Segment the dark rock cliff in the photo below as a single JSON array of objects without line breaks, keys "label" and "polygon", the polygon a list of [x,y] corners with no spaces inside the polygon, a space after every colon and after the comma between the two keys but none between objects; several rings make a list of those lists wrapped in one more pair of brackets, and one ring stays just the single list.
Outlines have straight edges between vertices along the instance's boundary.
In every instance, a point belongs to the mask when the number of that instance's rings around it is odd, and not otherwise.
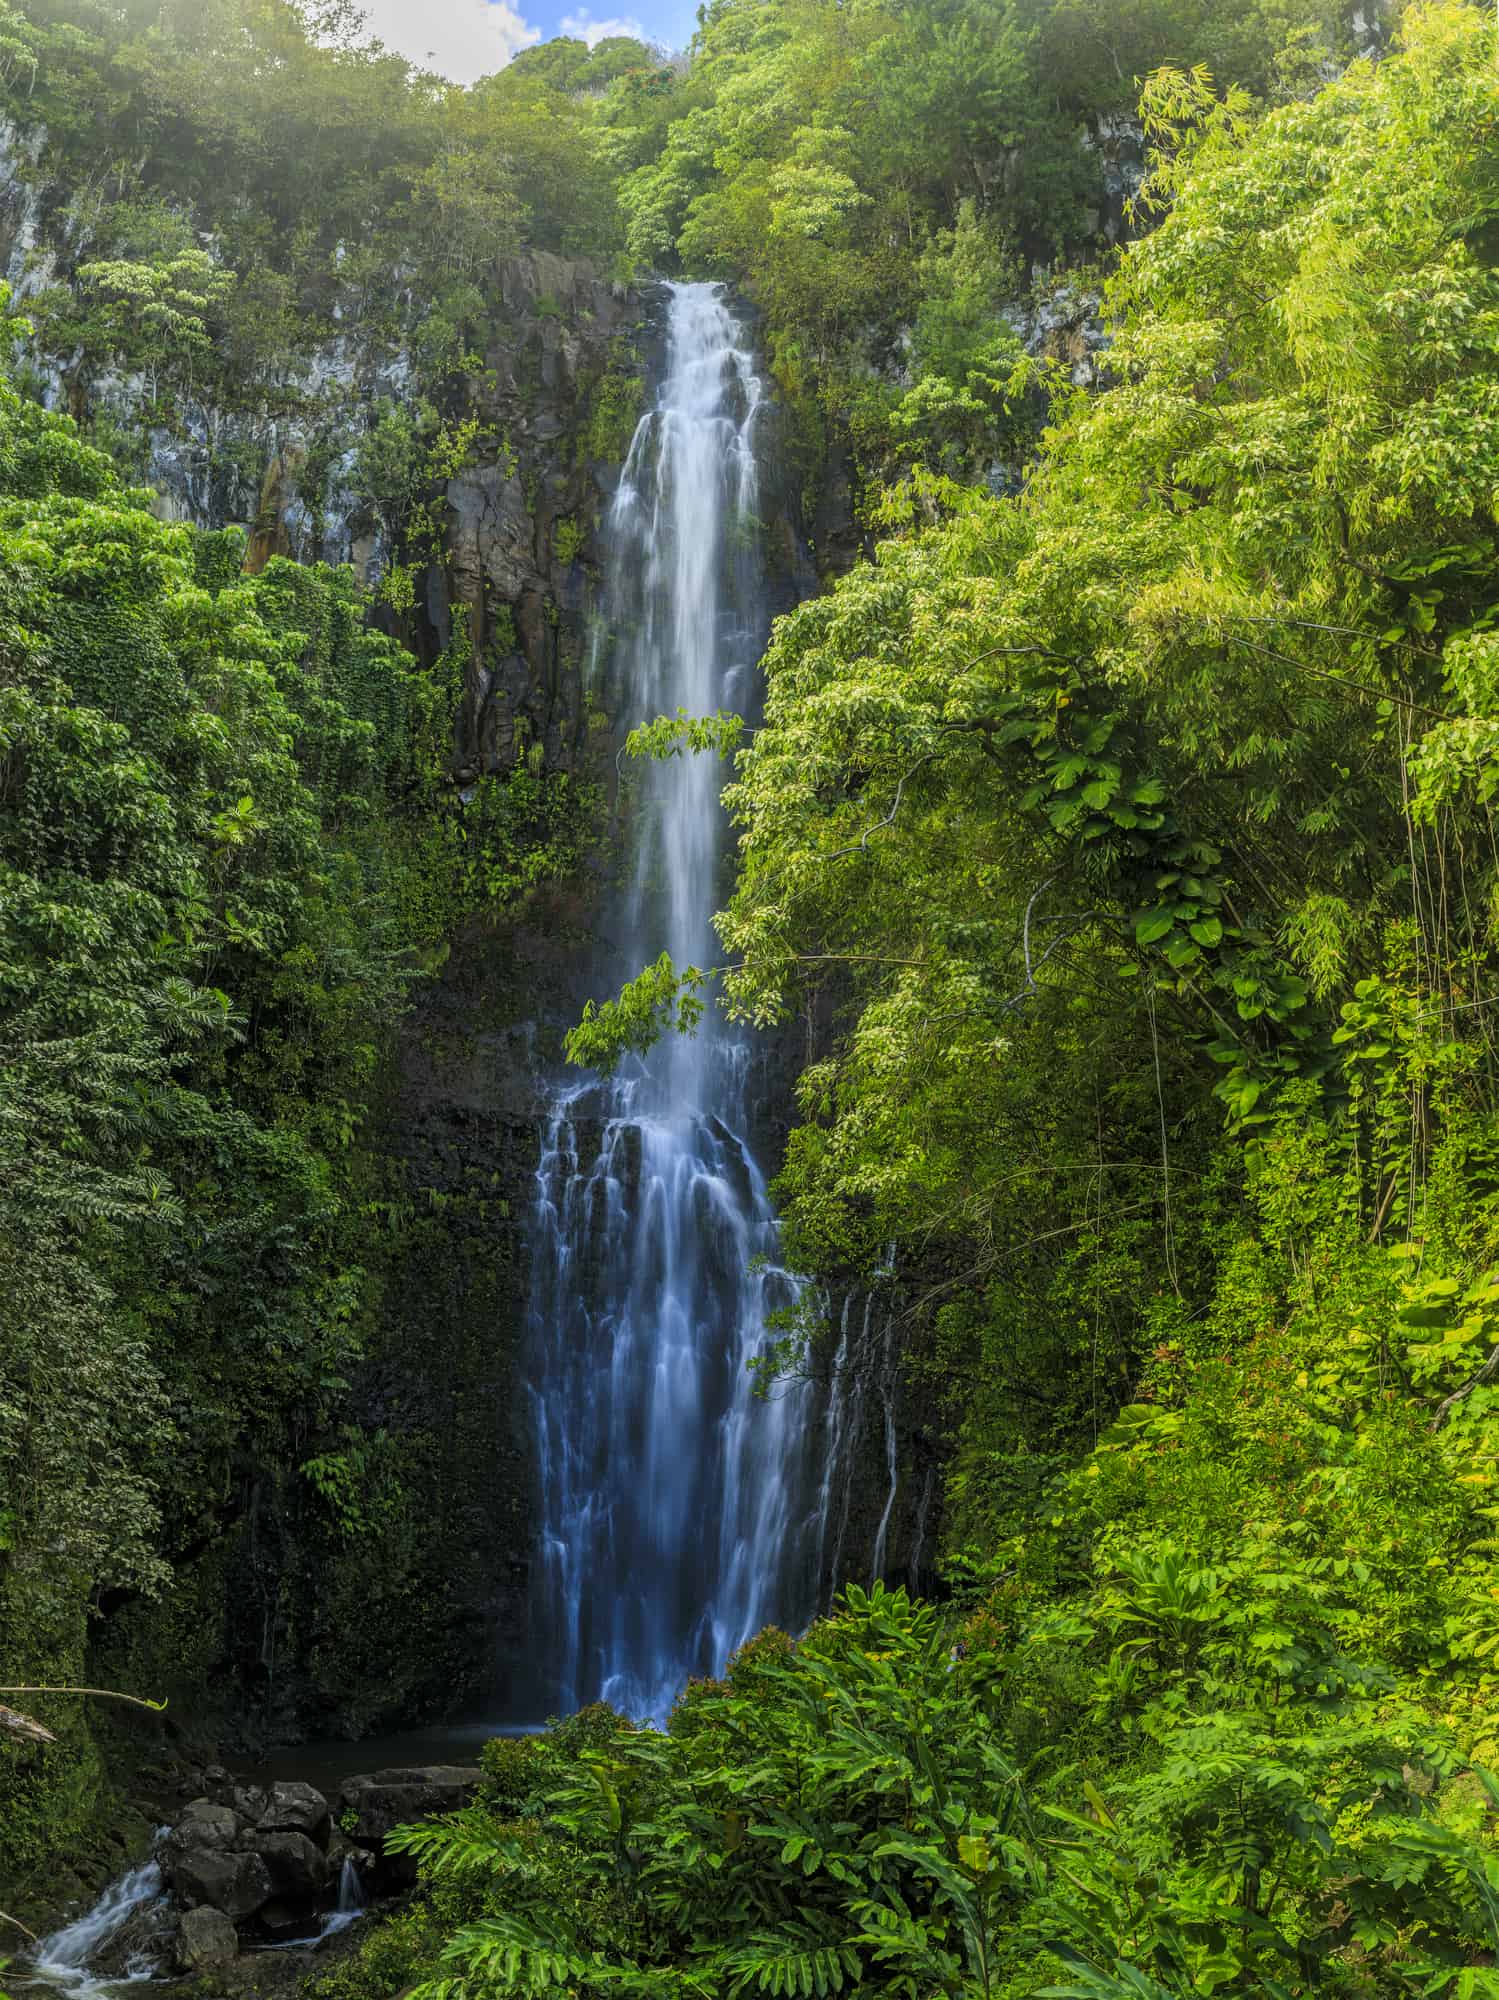
[{"label": "dark rock cliff", "polygon": [[[96,1646],[99,1678],[162,1688],[195,1718],[190,1734],[237,1754],[311,1735],[356,1735],[456,1713],[502,1719],[523,1697],[535,1479],[523,1348],[541,1084],[600,964],[613,960],[611,870],[624,842],[608,838],[583,878],[534,902],[522,924],[456,938],[441,974],[421,988],[389,1062],[377,1120],[366,1135],[371,1303],[334,1443],[375,1497],[357,1521],[338,1516],[310,1470],[330,1440],[308,1438],[305,1460],[244,1445],[216,1502],[182,1532],[169,1599],[110,1607]],[[141,377],[97,373],[84,383],[57,361],[36,369],[34,392],[129,439],[163,516],[245,529],[248,567],[279,557],[346,562],[372,587],[404,563],[415,578],[409,602],[380,612],[421,657],[433,662],[463,626],[469,649],[450,777],[460,789],[521,759],[611,787],[628,696],[610,674],[611,637],[600,596],[602,524],[661,353],[654,295],[608,282],[586,263],[537,252],[498,261],[486,274],[467,366],[432,390],[442,417],[472,441],[425,507],[437,531],[424,540],[372,489],[363,453],[384,416],[425,394],[419,364],[388,331],[366,331],[351,313],[328,345],[290,358],[274,386],[220,403],[183,391],[164,402]],[[931,1498],[923,1470],[901,1472],[887,1520],[886,1424],[898,1424],[902,1468],[916,1445],[885,1346],[844,1425],[839,1477],[850,1484],[840,1575],[863,1580],[880,1542],[887,1574],[916,1565]],[[0,131],[0,270],[21,293],[66,276],[71,258],[60,191],[35,184],[32,148]],[[771,472],[763,506],[771,608],[781,611],[815,587],[797,496]],[[773,1166],[790,1097],[784,1066],[767,1050],[756,1145]],[[847,481],[827,467],[814,531],[820,548],[852,541]],[[767,463],[786,457],[767,436]]]}]

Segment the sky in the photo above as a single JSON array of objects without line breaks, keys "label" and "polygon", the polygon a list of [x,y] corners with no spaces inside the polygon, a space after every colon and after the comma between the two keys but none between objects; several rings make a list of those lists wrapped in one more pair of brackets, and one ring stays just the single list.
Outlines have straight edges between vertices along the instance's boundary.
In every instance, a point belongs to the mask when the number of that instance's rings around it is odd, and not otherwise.
[{"label": "sky", "polygon": [[684,47],[695,26],[696,0],[617,0],[618,11],[606,0],[594,9],[573,0],[360,0],[372,35],[409,58],[465,84],[500,67],[522,48],[558,35],[571,35],[593,43],[609,34],[626,34]]}]

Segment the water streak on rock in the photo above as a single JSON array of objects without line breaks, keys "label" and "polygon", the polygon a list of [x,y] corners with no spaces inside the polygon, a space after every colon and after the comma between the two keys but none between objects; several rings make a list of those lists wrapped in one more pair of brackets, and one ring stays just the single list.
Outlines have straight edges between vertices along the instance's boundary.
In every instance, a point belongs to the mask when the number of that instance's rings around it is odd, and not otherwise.
[{"label": "water streak on rock", "polygon": [[[747,1138],[752,1050],[709,1012],[695,1038],[672,1037],[609,1082],[570,1083],[555,1090],[537,1178],[532,1337],[543,1525],[536,1636],[548,1705],[564,1712],[601,1697],[633,1715],[662,1718],[688,1674],[720,1673],[736,1645],[769,1621],[798,1622],[813,1609],[819,1525],[812,1392],[797,1383],[757,1398],[747,1364],[768,1345],[767,1316],[794,1301],[763,1176]],[[639,426],[613,507],[606,610],[625,657],[612,661],[635,718],[749,708],[766,624],[763,561],[756,536],[757,434],[764,393],[744,331],[714,285],[669,287],[667,363],[657,404]],[[668,950],[678,967],[712,964],[723,833],[722,766],[710,755],[669,759],[644,771],[626,949],[636,966]]]}]

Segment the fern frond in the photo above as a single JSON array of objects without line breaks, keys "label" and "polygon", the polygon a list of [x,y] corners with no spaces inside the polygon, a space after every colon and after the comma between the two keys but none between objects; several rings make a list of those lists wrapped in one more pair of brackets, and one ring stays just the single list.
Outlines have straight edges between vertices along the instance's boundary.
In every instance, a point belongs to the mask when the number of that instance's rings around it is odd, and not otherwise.
[{"label": "fern frond", "polygon": [[725,1956],[724,1967],[731,1977],[729,2000],[751,1992],[785,1997],[789,2000],[823,2000],[846,1989],[856,1990],[864,1969],[851,1941],[832,1942],[809,1940],[805,1934],[788,1936],[761,1932]]}]

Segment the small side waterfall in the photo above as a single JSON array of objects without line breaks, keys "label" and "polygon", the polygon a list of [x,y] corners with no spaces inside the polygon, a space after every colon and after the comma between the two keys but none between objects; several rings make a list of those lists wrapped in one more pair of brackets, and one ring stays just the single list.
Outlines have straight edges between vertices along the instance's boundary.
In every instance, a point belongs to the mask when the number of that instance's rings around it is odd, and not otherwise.
[{"label": "small side waterfall", "polygon": [[151,1979],[157,1967],[145,1957],[128,1962],[123,1973],[104,1981],[92,1970],[95,1959],[116,1939],[131,1919],[161,1900],[165,1890],[162,1869],[153,1855],[109,1884],[92,1907],[73,1922],[40,1940],[30,1956],[29,1973],[32,1982],[66,1990],[84,2000],[104,1985]]},{"label": "small side waterfall", "polygon": [[316,1931],[307,1935],[284,1940],[260,1947],[263,1951],[278,1952],[316,1949],[329,1939],[342,1934],[366,1914],[366,1906],[362,1882],[352,1857],[345,1856],[341,1866],[336,1904],[334,1908],[323,1916]]},{"label": "small side waterfall", "polygon": [[[821,1469],[817,1511],[817,1572],[828,1594],[849,1582],[872,1583],[886,1573],[891,1531],[900,1489],[899,1407],[903,1357],[900,1322],[892,1291],[895,1275],[896,1244],[890,1243],[867,1284],[844,1292],[837,1315],[838,1336],[830,1353],[819,1449]],[[861,1558],[860,1536],[849,1537],[859,1465],[877,1446],[883,1465],[886,1490],[867,1565]]]},{"label": "small side waterfall", "polygon": [[341,1933],[360,1919],[366,1908],[363,1886],[357,1867],[351,1856],[346,1855],[342,1862],[336,1907],[323,1919],[316,1942]]},{"label": "small side waterfall", "polygon": [[[777,1234],[763,1176],[747,1140],[751,1050],[708,1013],[696,1038],[672,1037],[610,1082],[569,1083],[554,1092],[537,1179],[531,1339],[542,1520],[536,1639],[549,1707],[567,1712],[600,1697],[633,1715],[662,1719],[688,1675],[721,1672],[733,1649],[769,1621],[801,1622],[815,1606],[819,1494],[812,1463],[816,1407],[807,1385],[783,1384],[759,1399],[747,1365],[767,1347],[770,1316],[795,1302],[795,1284],[777,1262]],[[767,622],[757,523],[756,429],[764,395],[745,334],[715,285],[670,287],[667,362],[657,405],[640,423],[613,507],[606,608],[614,629],[630,632],[616,661],[634,718],[748,707]],[[711,964],[723,829],[717,760],[686,756],[645,773],[628,929],[630,970],[668,949],[678,966]]]}]

